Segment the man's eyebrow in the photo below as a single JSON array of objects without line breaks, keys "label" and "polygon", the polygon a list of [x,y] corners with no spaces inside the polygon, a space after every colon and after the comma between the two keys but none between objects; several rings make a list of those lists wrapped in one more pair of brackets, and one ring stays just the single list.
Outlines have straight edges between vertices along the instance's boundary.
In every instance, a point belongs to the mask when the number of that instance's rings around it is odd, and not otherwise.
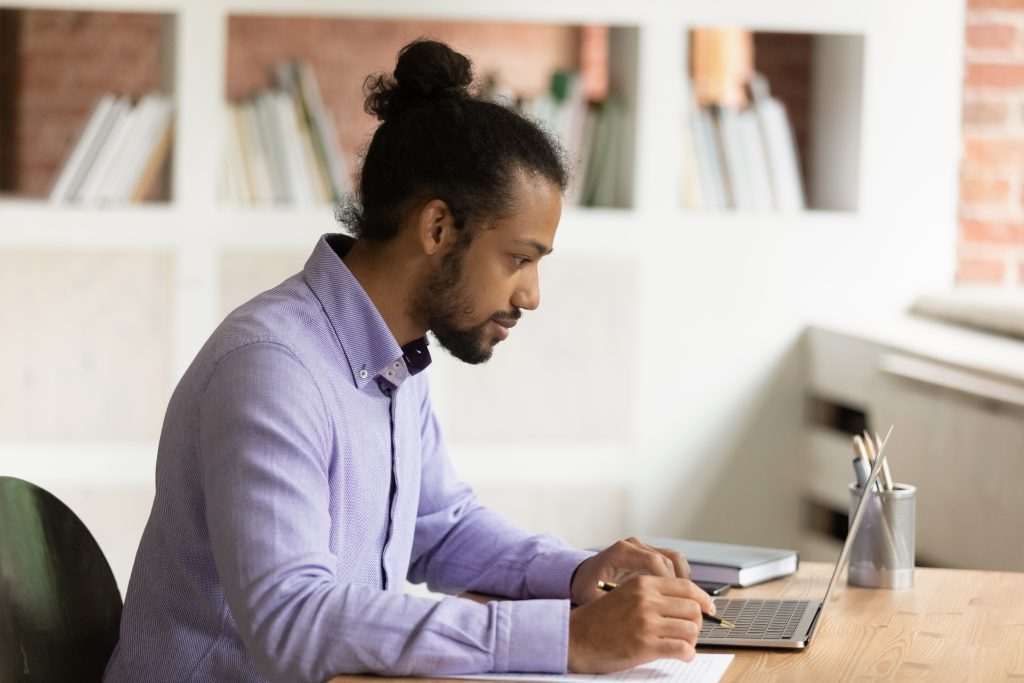
[{"label": "man's eyebrow", "polygon": [[538,255],[543,256],[551,254],[554,250],[552,248],[547,246],[540,242],[532,239],[516,240],[517,244],[525,245],[531,247],[537,251]]}]

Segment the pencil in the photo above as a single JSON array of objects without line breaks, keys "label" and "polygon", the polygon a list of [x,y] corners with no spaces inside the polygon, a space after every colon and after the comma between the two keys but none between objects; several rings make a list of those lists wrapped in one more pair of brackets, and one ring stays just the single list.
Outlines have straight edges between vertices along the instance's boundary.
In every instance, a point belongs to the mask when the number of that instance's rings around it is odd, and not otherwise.
[{"label": "pencil", "polygon": [[[703,619],[720,625],[725,628],[731,628],[735,625],[731,622],[723,619],[719,617],[705,613],[702,613]],[[618,587],[618,584],[612,582],[598,581],[597,586],[601,591],[609,592]]]}]

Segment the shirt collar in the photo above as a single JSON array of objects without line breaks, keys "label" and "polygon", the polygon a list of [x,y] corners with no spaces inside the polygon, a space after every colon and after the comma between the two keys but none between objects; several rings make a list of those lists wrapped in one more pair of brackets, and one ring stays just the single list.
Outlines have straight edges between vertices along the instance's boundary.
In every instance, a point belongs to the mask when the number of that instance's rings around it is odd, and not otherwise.
[{"label": "shirt collar", "polygon": [[322,306],[343,348],[355,385],[360,389],[373,380],[383,389],[386,383],[395,389],[407,378],[426,368],[430,361],[426,338],[420,338],[400,347],[376,307],[341,258],[355,242],[354,238],[341,234],[329,234],[321,237],[306,263],[303,271],[304,279]]}]

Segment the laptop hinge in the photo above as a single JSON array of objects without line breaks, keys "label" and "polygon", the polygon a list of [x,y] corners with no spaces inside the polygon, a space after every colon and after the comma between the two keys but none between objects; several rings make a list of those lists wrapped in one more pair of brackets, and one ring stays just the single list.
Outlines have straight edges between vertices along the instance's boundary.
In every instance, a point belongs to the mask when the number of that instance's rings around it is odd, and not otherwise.
[{"label": "laptop hinge", "polygon": [[819,603],[807,632],[806,640],[809,642],[817,627],[824,606],[824,602],[819,602]]}]

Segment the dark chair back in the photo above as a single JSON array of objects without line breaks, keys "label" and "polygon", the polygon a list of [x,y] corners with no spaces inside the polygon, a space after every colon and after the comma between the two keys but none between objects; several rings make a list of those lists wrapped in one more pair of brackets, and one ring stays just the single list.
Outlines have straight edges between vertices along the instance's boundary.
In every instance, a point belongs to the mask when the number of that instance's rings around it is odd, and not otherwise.
[{"label": "dark chair back", "polygon": [[0,683],[59,681],[99,682],[118,638],[122,600],[110,567],[96,542],[80,519],[56,497],[29,482],[9,477],[0,477]]}]

